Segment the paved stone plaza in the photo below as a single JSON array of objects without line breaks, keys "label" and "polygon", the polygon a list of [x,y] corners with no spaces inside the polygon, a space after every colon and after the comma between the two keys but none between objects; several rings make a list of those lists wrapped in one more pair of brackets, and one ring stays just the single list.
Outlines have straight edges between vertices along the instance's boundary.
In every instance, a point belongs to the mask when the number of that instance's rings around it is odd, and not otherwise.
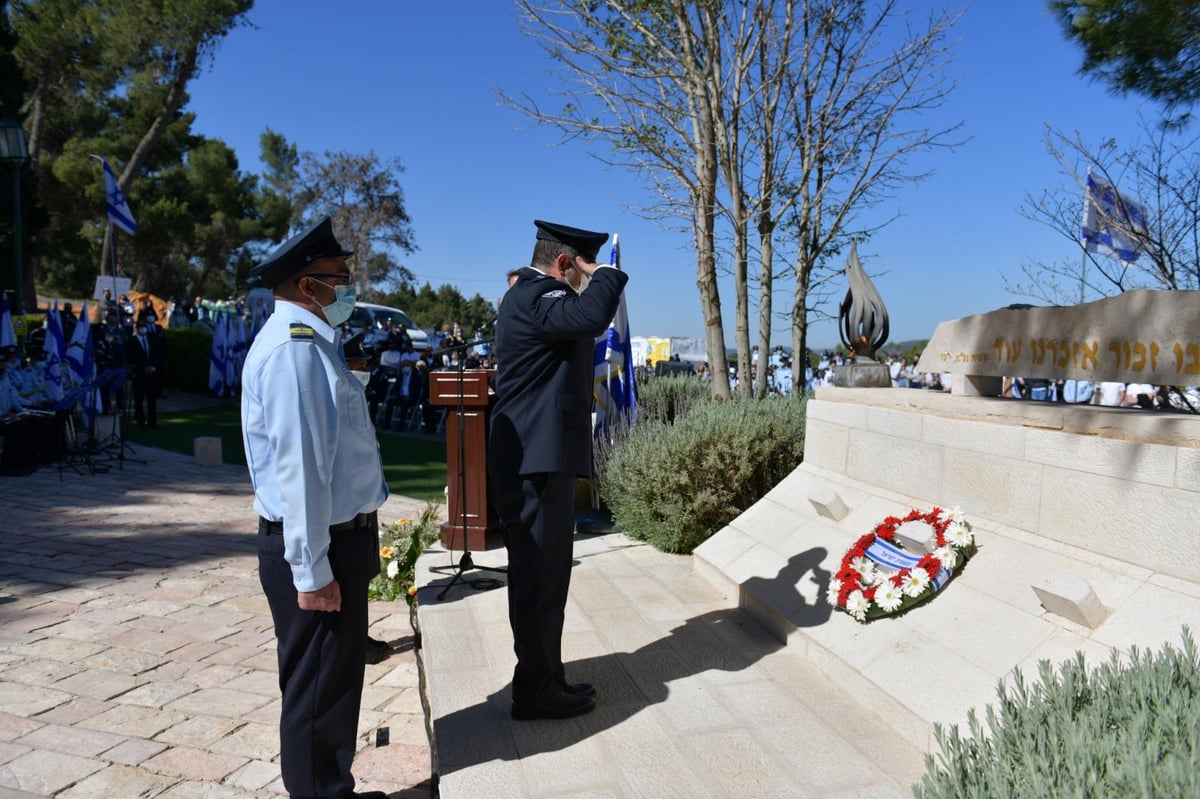
[{"label": "paved stone plaza", "polygon": [[[272,623],[258,582],[252,495],[244,466],[197,467],[192,458],[139,446],[131,457],[146,461],[95,475],[44,469],[31,476],[0,478],[0,797],[239,799],[284,795],[278,767],[278,682]],[[367,669],[356,772],[362,789],[385,790],[405,799],[429,798],[431,765],[412,648]],[[398,644],[412,644],[407,605],[378,603],[372,607],[372,634]],[[410,515],[424,503],[393,497],[384,508],[385,519]],[[388,727],[391,743],[380,749],[370,745],[378,728]]]}]

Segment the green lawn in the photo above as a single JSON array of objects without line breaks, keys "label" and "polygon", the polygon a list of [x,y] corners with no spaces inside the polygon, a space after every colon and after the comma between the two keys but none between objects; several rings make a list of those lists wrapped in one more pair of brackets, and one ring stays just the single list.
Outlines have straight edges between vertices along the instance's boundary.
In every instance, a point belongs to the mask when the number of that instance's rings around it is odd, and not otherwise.
[{"label": "green lawn", "polygon": [[[213,407],[160,413],[157,427],[153,429],[131,426],[128,436],[132,443],[152,446],[189,455],[194,454],[193,439],[202,436],[215,436],[221,438],[223,459],[225,463],[245,464],[240,425],[240,410],[236,402]],[[447,480],[445,445],[443,441],[392,434],[378,435],[386,483],[392,493],[419,499],[444,502],[444,490]]]}]

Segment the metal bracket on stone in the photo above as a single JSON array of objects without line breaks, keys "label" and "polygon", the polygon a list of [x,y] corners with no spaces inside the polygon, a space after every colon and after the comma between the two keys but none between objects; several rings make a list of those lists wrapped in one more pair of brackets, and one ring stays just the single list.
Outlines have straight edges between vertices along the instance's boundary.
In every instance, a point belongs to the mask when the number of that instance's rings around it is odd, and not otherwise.
[{"label": "metal bracket on stone", "polygon": [[1052,573],[1043,578],[1039,583],[1031,586],[1044,608],[1049,612],[1091,629],[1097,628],[1105,619],[1109,612],[1103,605],[1089,583],[1085,580],[1075,575],[1064,573]]}]

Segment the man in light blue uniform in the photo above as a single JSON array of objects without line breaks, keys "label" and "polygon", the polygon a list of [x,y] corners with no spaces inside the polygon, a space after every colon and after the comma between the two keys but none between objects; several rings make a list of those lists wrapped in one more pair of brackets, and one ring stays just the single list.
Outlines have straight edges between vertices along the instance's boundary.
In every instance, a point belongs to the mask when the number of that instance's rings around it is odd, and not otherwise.
[{"label": "man in light blue uniform", "polygon": [[258,541],[260,580],[271,609],[277,638],[282,705],[280,724],[282,777],[291,797],[383,799],[384,792],[355,793],[352,770],[367,648],[367,584],[379,572],[377,510],[387,497],[378,447],[362,386],[345,365],[338,328],[354,308],[354,278],[327,218],[284,243],[268,260],[252,269],[251,278],[274,290],[275,308],[248,352],[242,376],[243,439],[260,519]]}]

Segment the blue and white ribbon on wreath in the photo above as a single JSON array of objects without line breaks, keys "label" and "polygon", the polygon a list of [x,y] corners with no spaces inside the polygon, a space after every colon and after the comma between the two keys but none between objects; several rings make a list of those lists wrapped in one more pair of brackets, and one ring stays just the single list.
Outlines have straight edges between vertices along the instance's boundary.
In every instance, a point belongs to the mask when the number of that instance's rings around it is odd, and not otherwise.
[{"label": "blue and white ribbon on wreath", "polygon": [[[921,559],[904,551],[883,539],[877,537],[865,551],[866,556],[878,565],[898,570],[915,568]],[[951,575],[949,571],[944,568],[940,568],[935,577],[931,580],[935,592],[950,579]]]}]

